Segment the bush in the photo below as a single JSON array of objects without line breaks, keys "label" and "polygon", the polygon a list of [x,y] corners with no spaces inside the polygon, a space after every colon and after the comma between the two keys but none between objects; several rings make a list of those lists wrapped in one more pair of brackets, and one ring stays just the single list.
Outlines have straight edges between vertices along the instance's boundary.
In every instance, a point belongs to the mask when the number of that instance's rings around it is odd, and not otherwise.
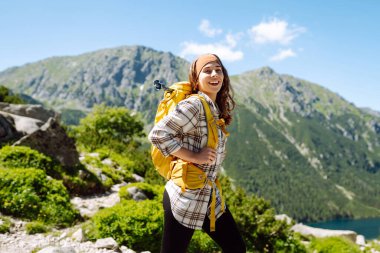
[{"label": "bush", "polygon": [[135,116],[131,115],[128,109],[121,107],[115,108],[106,106],[103,104],[101,105],[94,106],[93,111],[84,118],[80,120],[79,126],[73,127],[73,134],[78,143],[91,151],[105,146],[117,152],[121,152],[127,148],[135,148],[139,146],[137,138],[145,136],[142,122]]},{"label": "bush", "polygon": [[315,250],[319,253],[360,253],[361,251],[358,246],[354,243],[345,238],[339,237],[329,237],[327,238],[317,238],[312,240],[310,246],[311,250]]},{"label": "bush", "polygon": [[91,218],[90,222],[86,224],[83,228],[87,236],[90,240],[94,240],[100,238],[112,237],[120,244],[126,245],[128,248],[132,248],[139,251],[146,250],[153,252],[159,252],[161,242],[162,232],[163,216],[162,203],[159,201],[151,200],[141,201],[137,202],[133,200],[122,200],[122,202],[110,208],[104,209],[100,211]]},{"label": "bush", "polygon": [[0,233],[6,233],[10,231],[10,228],[12,224],[9,218],[1,216],[0,217]]},{"label": "bush", "polygon": [[68,192],[61,182],[54,179],[48,179],[44,171],[30,168],[32,169],[0,169],[0,211],[7,214],[26,219],[43,221],[48,224],[52,224],[63,227],[71,225],[79,215],[77,211],[73,209],[70,201]]},{"label": "bush", "polygon": [[56,179],[63,180],[63,182],[71,194],[78,195],[82,195],[98,193],[102,193],[105,191],[97,177],[88,171],[84,166],[80,164],[75,167],[71,168],[71,171],[64,171],[58,162],[54,162],[51,158],[40,153],[39,152],[28,147],[20,146],[4,146],[0,151],[0,166],[10,169],[18,168],[19,169],[26,169],[31,168],[40,169],[46,172],[46,174]]},{"label": "bush", "polygon": [[205,233],[197,229],[194,233],[188,248],[188,253],[200,253],[198,252],[207,253],[212,253],[219,252],[220,250],[219,246]]},{"label": "bush", "polygon": [[60,165],[55,162],[49,157],[42,154],[37,151],[32,149],[28,147],[20,146],[4,146],[0,151],[0,166],[8,168],[35,168],[43,170],[50,176],[57,179],[61,178],[62,169]]},{"label": "bush", "polygon": [[132,198],[128,192],[128,188],[132,187],[136,187],[141,190],[142,190],[144,194],[149,198],[147,199],[162,201],[163,198],[164,186],[154,185],[142,182],[138,182],[140,183],[132,183],[122,187],[119,192],[119,195],[121,199],[125,199],[127,200]]},{"label": "bush", "polygon": [[261,198],[258,198],[253,195],[249,196],[240,188],[232,191],[232,185],[230,181],[227,177],[222,177],[221,181],[223,189],[223,197],[227,200],[228,207],[233,215],[238,227],[242,234],[244,240],[249,251],[266,252],[285,252],[289,253],[296,252],[306,252],[305,248],[291,230],[289,225],[284,221],[275,220],[275,212],[268,202]]},{"label": "bush", "polygon": [[44,223],[37,221],[33,221],[35,222],[30,222],[26,224],[26,233],[29,234],[44,233],[48,231],[49,229]]},{"label": "bush", "polygon": [[25,103],[19,95],[16,95],[12,93],[9,89],[1,85],[0,86],[0,102],[10,103],[15,104],[25,104]]}]

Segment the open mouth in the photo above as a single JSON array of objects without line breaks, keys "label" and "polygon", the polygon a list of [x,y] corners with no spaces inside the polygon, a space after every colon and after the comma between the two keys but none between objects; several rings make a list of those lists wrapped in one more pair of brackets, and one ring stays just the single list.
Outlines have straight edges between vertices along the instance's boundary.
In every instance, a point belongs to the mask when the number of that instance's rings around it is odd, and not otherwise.
[{"label": "open mouth", "polygon": [[219,81],[213,81],[209,82],[210,85],[215,86],[219,85]]}]

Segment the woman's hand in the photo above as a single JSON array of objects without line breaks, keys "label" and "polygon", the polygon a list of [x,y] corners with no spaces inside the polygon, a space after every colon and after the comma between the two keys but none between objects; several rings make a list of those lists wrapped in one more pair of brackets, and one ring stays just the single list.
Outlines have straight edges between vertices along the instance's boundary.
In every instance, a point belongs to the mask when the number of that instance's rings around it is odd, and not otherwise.
[{"label": "woman's hand", "polygon": [[196,153],[197,164],[203,164],[210,165],[215,163],[216,157],[216,150],[208,147],[204,147],[199,153]]},{"label": "woman's hand", "polygon": [[210,165],[215,163],[216,158],[217,154],[216,155],[216,150],[208,147],[204,147],[206,148],[201,149],[201,151],[197,153],[191,151],[184,148],[182,148],[171,154],[181,159],[192,163]]}]

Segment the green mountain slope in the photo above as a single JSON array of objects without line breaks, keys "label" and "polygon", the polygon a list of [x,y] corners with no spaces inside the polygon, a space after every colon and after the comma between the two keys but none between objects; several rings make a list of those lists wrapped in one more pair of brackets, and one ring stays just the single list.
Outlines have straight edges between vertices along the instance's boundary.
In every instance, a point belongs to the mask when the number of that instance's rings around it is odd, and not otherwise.
[{"label": "green mountain slope", "polygon": [[[285,212],[295,218],[303,221],[327,219],[339,217],[361,217],[380,216],[380,118],[376,112],[357,108],[338,95],[318,85],[291,76],[278,74],[268,67],[230,77],[238,104],[233,124],[230,128],[231,136],[227,143],[228,154],[224,167],[228,174],[234,178],[235,182],[248,190],[269,200],[279,213]],[[152,85],[153,80],[160,79],[168,83],[187,79],[188,62],[169,53],[159,52],[145,47],[133,46],[107,49],[72,57],[56,57],[19,67],[9,69],[0,73],[0,83],[16,92],[22,92],[58,110],[71,114],[77,110],[87,111],[95,104],[104,102],[108,105],[125,106],[142,114],[148,130],[152,124],[157,104],[163,92],[155,92]]]}]

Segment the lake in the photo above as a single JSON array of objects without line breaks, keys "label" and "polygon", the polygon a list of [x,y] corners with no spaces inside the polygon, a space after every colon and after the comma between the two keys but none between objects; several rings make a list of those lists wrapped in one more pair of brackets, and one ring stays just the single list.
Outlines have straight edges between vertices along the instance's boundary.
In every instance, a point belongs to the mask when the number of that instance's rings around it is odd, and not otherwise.
[{"label": "lake", "polygon": [[305,225],[311,226],[316,228],[320,228],[338,230],[350,230],[354,231],[358,234],[364,235],[366,239],[376,239],[380,237],[380,218],[367,218],[369,219],[347,220],[335,220],[323,222],[313,223],[306,223]]}]

